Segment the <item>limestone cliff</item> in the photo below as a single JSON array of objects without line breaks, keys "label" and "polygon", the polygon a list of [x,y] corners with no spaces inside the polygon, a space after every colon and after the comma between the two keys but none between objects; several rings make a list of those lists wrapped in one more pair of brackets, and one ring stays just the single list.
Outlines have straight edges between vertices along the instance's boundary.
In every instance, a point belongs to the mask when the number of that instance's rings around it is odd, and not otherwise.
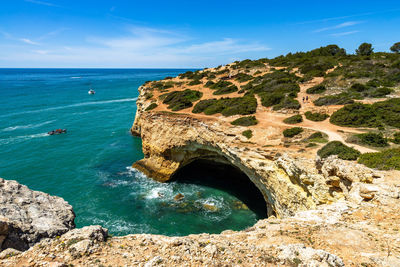
[{"label": "limestone cliff", "polygon": [[197,159],[210,159],[233,165],[246,174],[262,193],[267,203],[269,215],[275,214],[279,217],[294,215],[297,211],[312,209],[321,204],[330,203],[347,197],[353,182],[362,182],[371,183],[375,174],[370,170],[357,164],[346,164],[343,160],[329,161],[328,165],[334,168],[331,164],[335,166],[346,165],[349,172],[345,175],[336,175],[331,171],[323,171],[328,167],[324,165],[324,161],[316,161],[294,153],[284,153],[275,147],[266,147],[249,142],[239,134],[237,128],[225,124],[214,118],[200,118],[187,114],[158,111],[145,111],[146,107],[150,105],[150,101],[146,99],[147,87],[143,86],[139,88],[140,94],[137,103],[137,111],[135,121],[131,130],[133,134],[141,137],[145,158],[133,164],[133,166],[156,180],[164,182],[169,180],[177,170]]}]

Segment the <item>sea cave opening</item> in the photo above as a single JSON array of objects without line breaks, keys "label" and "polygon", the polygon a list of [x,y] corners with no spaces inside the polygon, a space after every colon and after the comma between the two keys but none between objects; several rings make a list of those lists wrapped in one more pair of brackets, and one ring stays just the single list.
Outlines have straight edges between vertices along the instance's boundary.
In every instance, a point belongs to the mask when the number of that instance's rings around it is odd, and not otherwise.
[{"label": "sea cave opening", "polygon": [[199,158],[194,160],[177,170],[172,176],[170,181],[178,183],[199,185],[226,192],[234,197],[239,201],[235,202],[244,204],[246,208],[254,213],[257,219],[262,219],[267,217],[267,205],[263,196],[259,189],[255,185],[245,173],[235,166],[221,159],[209,159]]}]

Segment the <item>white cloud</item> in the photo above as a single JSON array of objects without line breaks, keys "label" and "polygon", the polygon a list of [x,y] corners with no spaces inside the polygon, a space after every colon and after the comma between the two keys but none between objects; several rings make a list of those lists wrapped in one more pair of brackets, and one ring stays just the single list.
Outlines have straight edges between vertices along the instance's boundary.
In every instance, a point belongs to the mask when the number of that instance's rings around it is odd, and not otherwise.
[{"label": "white cloud", "polygon": [[350,35],[360,32],[361,31],[347,31],[349,32],[345,32],[330,34],[330,36],[336,37]]},{"label": "white cloud", "polygon": [[25,0],[25,2],[27,2],[40,5],[55,7],[61,7],[52,3],[43,1],[35,0]]},{"label": "white cloud", "polygon": [[25,43],[33,45],[39,45],[39,43],[38,43],[26,38],[20,38],[19,40]]},{"label": "white cloud", "polygon": [[[124,36],[106,37],[94,36],[88,37],[76,45],[62,43],[56,44],[53,41],[51,45],[41,44],[38,50],[29,50],[25,47],[21,46],[13,50],[0,52],[3,62],[11,62],[15,65],[22,64],[30,66],[57,67],[150,67],[191,67],[212,66],[230,62],[231,57],[240,58],[246,58],[251,57],[251,53],[270,50],[267,46],[254,42],[229,38],[199,42],[194,41],[193,38],[169,30],[141,27],[129,27]],[[20,39],[29,44],[38,44],[28,39]]]},{"label": "white cloud", "polygon": [[356,25],[362,23],[362,21],[349,21],[340,24],[329,27],[321,28],[314,31],[314,32],[319,33],[317,32],[322,32],[332,30],[339,29]]}]

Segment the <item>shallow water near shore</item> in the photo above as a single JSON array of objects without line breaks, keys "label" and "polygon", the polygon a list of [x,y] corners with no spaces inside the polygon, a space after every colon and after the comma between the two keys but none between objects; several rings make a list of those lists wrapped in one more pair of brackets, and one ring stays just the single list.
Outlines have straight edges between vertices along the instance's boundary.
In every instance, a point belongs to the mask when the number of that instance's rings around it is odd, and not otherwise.
[{"label": "shallow water near shore", "polygon": [[[147,233],[171,235],[186,235],[192,233],[218,233],[227,229],[240,230],[252,225],[261,217],[260,213],[243,205],[242,200],[247,198],[232,193],[232,188],[226,190],[211,183],[201,183],[201,177],[196,177],[196,182],[178,181],[162,184],[149,179],[139,172],[129,167],[134,162],[143,157],[140,138],[131,136],[129,130],[133,122],[136,109],[137,88],[147,80],[157,80],[169,76],[174,76],[187,70],[125,69],[118,70],[88,69],[0,69],[0,177],[15,180],[33,189],[62,197],[72,205],[77,216],[75,221],[78,227],[99,224],[109,229],[112,234],[121,235],[136,233]],[[46,135],[48,131],[59,128],[67,129],[69,133],[53,136]],[[213,172],[203,173],[207,181],[214,181]],[[185,197],[178,202],[173,199],[179,192]],[[87,91],[91,87],[96,91],[96,95],[88,95]]]}]

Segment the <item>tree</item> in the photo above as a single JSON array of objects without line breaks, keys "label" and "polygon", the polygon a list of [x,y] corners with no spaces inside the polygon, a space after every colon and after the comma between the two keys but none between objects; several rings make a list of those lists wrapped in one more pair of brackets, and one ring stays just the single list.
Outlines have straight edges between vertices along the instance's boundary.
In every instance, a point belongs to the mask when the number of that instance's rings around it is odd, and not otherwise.
[{"label": "tree", "polygon": [[390,49],[392,52],[396,53],[400,53],[400,42],[398,42],[394,44]]},{"label": "tree", "polygon": [[359,55],[364,56],[368,56],[372,54],[373,52],[372,44],[368,43],[362,43],[358,48],[357,50],[356,48],[356,54]]}]

